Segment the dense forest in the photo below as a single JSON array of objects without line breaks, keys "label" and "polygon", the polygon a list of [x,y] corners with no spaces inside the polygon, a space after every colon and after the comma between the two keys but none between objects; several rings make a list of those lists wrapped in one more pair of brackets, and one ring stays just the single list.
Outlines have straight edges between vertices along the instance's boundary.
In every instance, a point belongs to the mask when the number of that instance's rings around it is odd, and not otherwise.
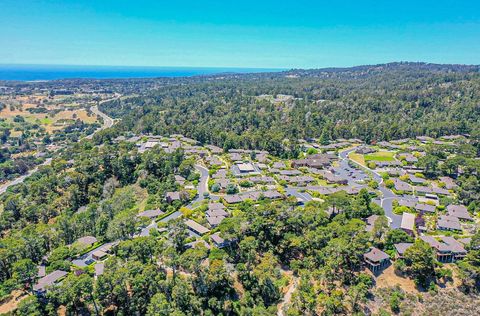
[{"label": "dense forest", "polygon": [[227,148],[239,147],[264,149],[279,154],[295,149],[297,138],[319,137],[324,143],[330,139],[347,138],[359,138],[367,142],[372,142],[425,135],[437,137],[452,134],[479,134],[480,104],[480,75],[478,66],[439,65],[416,63],[394,63],[390,64],[340,69],[298,70],[270,74],[223,75],[179,79],[177,85],[170,79],[163,84],[161,79],[157,88],[102,104],[101,109],[113,116],[122,118],[122,123],[117,125],[117,132],[127,131],[161,134],[181,133],[205,143],[211,143]]}]

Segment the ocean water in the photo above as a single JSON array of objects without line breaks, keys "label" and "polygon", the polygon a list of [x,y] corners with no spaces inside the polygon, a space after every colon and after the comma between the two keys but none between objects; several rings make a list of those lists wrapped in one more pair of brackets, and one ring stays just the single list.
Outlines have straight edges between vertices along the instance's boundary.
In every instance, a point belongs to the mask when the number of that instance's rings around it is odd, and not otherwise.
[{"label": "ocean water", "polygon": [[79,78],[104,79],[137,78],[176,77],[183,77],[224,73],[252,73],[281,71],[284,69],[252,68],[219,68],[197,67],[143,67],[111,66],[75,66],[53,65],[0,65],[0,80],[32,81],[64,79]]}]

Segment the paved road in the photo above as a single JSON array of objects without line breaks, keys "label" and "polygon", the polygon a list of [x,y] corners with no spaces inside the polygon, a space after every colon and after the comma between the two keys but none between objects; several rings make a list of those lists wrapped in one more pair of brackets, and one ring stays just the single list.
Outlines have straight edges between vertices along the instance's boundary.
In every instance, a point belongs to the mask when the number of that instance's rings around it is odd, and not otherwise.
[{"label": "paved road", "polygon": [[205,199],[204,194],[204,193],[208,192],[208,186],[209,170],[203,166],[197,164],[197,165],[194,166],[197,171],[200,172],[200,177],[197,188],[197,193],[198,193],[195,199],[190,202],[187,206],[189,208],[193,208],[194,204],[200,202]]},{"label": "paved road", "polygon": [[[395,193],[386,187],[383,183],[383,179],[379,173],[364,166],[363,166],[347,157],[349,154],[357,148],[350,148],[350,149],[339,152],[340,166],[343,168],[348,167],[348,163],[349,161],[353,163],[361,169],[369,172],[372,176],[374,180],[380,184],[379,189],[382,193],[382,197],[379,202],[380,206],[383,208],[392,228],[399,228],[401,224],[402,216],[393,213],[392,201],[398,197]],[[349,184],[352,179],[348,176]]]},{"label": "paved road", "polygon": [[313,200],[313,198],[309,193],[305,192],[301,192],[302,188],[298,187],[288,187],[284,189],[287,195],[288,196],[294,196],[300,201],[303,203],[305,203]]},{"label": "paved road", "polygon": [[[95,133],[110,127],[114,125],[114,119],[113,119],[98,109],[98,106],[92,106],[90,109],[92,112],[103,119],[103,125],[99,128],[93,133],[85,137],[87,139],[92,139]],[[115,98],[111,99],[105,100],[98,103],[101,104],[118,98]]]},{"label": "paved road", "polygon": [[39,169],[39,167],[48,165],[52,162],[52,158],[48,158],[41,164],[33,169],[28,171],[27,174],[20,176],[13,180],[3,184],[0,187],[0,195],[6,192],[7,189],[11,186],[16,185],[22,183],[25,179],[29,177]]},{"label": "paved road", "polygon": [[[201,165],[194,165],[195,169],[200,172],[200,178],[197,186],[197,190],[198,194],[195,199],[190,202],[186,207],[189,208],[193,208],[196,203],[200,202],[205,199],[204,192],[208,192],[208,186],[209,170]],[[148,236],[151,229],[157,229],[158,227],[157,223],[154,221],[149,225],[141,230],[139,236]],[[160,220],[160,221],[165,223],[171,220],[181,217],[182,215],[181,211],[177,211]]]}]

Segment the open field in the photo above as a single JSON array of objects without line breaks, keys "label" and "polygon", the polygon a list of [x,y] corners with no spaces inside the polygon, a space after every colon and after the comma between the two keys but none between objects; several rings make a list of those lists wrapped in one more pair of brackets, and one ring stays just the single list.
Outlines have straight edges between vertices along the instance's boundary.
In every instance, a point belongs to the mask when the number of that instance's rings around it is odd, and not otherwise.
[{"label": "open field", "polygon": [[[86,123],[93,123],[97,120],[97,116],[94,114],[89,115],[86,109],[78,107],[78,104],[72,104],[71,102],[67,104],[61,104],[60,100],[54,100],[60,104],[51,104],[53,103],[44,104],[45,98],[41,96],[36,96],[31,98],[27,98],[22,96],[17,98],[14,100],[0,100],[6,104],[5,108],[0,111],[0,118],[4,118],[8,121],[17,116],[23,117],[27,122],[38,124],[44,128],[47,132],[51,133],[56,130],[63,128],[69,121],[79,119]],[[45,108],[48,112],[46,113],[31,113],[28,109],[36,108],[39,107]],[[32,103],[34,102],[39,102],[36,104]]]},{"label": "open field", "polygon": [[349,154],[349,158],[358,163],[362,165],[365,165],[365,162],[364,155],[353,152]]}]

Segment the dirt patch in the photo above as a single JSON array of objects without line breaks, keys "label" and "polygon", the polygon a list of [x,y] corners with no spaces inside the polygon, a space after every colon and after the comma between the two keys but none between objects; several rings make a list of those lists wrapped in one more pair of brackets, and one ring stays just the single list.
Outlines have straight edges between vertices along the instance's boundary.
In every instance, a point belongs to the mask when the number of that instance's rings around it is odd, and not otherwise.
[{"label": "dirt patch", "polygon": [[19,303],[24,299],[28,297],[27,293],[26,292],[17,290],[17,291],[12,292],[11,297],[9,300],[7,300],[0,305],[0,314],[3,314],[11,312],[17,309]]},{"label": "dirt patch", "polygon": [[385,288],[394,286],[399,285],[401,289],[406,292],[413,293],[419,293],[414,283],[411,279],[402,277],[395,274],[393,265],[391,265],[381,273],[376,279],[376,288]]}]

